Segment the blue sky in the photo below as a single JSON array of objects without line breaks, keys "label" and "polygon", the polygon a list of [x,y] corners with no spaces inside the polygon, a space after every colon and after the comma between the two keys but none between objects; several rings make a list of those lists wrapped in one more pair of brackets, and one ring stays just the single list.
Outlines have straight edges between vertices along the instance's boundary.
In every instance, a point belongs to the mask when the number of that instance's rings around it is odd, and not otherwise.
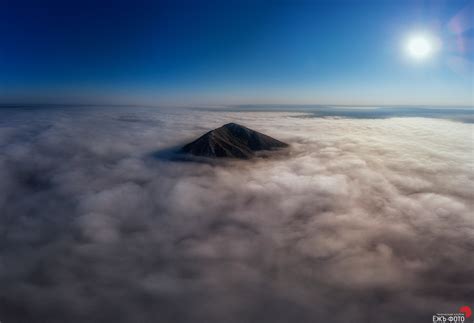
[{"label": "blue sky", "polygon": [[[0,6],[0,103],[90,103],[173,105],[204,105],[270,103],[297,104],[400,105],[473,105],[473,48],[474,31],[468,18],[473,18],[473,0],[423,1],[183,1],[4,1]],[[431,35],[441,42],[438,50],[424,61],[416,61],[405,52],[407,37],[420,32]]]}]

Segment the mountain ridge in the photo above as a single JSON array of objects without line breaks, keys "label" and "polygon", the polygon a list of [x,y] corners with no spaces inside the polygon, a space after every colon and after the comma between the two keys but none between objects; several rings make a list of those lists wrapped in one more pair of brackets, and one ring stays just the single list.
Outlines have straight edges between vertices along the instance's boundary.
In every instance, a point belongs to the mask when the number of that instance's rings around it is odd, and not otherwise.
[{"label": "mountain ridge", "polygon": [[235,123],[229,123],[210,131],[200,137],[194,141],[189,143],[182,147],[181,152],[203,157],[220,158],[226,158],[249,159],[255,156],[255,153],[259,151],[268,151],[283,148],[289,145],[264,134]]}]

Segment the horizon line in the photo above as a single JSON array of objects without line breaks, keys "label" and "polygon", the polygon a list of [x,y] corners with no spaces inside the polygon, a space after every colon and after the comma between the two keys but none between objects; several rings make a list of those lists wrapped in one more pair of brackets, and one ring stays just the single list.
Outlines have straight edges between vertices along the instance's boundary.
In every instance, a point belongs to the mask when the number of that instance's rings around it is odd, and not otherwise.
[{"label": "horizon line", "polygon": [[31,103],[13,103],[0,103],[0,108],[40,107],[50,106],[73,107],[127,107],[166,108],[227,108],[260,107],[283,107],[287,108],[292,106],[297,107],[311,107],[332,108],[347,107],[362,108],[366,107],[375,108],[402,108],[406,107],[415,108],[449,108],[470,109],[474,109],[474,104],[470,105],[450,104],[368,104],[352,104],[310,103],[255,103],[233,104],[198,104],[192,105],[188,104],[184,105],[160,104],[155,105],[151,104],[125,104],[103,103]]}]

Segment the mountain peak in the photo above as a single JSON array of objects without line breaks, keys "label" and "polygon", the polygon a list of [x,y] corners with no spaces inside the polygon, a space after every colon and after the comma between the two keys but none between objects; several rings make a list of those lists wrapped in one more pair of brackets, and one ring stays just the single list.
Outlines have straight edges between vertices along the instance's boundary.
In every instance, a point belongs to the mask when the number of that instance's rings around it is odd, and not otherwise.
[{"label": "mountain peak", "polygon": [[248,159],[253,157],[257,151],[272,150],[287,147],[288,145],[269,136],[235,123],[229,123],[208,132],[194,141],[186,145],[182,149],[183,152],[198,156],[217,158],[225,157],[229,158]]}]

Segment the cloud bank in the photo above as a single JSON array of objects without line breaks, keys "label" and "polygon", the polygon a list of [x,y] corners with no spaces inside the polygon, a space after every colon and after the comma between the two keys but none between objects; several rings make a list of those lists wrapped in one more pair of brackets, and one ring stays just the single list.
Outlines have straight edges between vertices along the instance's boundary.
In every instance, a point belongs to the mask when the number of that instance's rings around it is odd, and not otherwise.
[{"label": "cloud bank", "polygon": [[[473,157],[472,124],[420,118],[371,119],[300,118],[304,113],[270,112],[242,112],[106,108],[82,109],[0,110],[0,320],[7,322],[401,322],[425,322],[438,312],[454,312],[462,305],[474,305],[474,274]],[[232,120],[292,144],[289,155],[268,159],[211,164],[154,159],[149,153],[185,142],[209,130]]]}]

